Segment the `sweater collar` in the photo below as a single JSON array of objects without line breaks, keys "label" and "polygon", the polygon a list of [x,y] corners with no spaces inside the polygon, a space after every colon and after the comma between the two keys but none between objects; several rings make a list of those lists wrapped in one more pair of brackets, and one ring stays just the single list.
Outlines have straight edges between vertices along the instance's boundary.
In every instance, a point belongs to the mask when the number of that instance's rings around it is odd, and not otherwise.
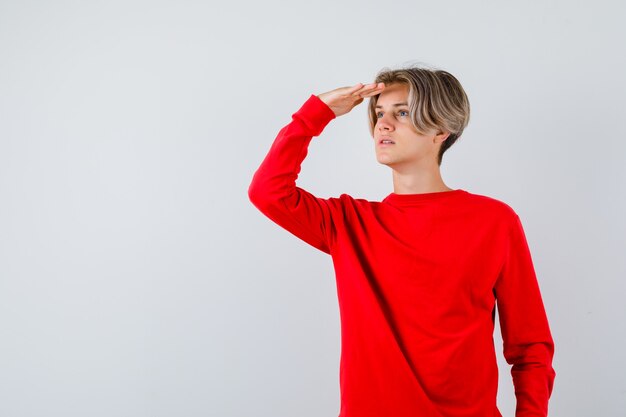
[{"label": "sweater collar", "polygon": [[397,194],[393,192],[384,198],[383,202],[398,206],[399,205],[409,205],[423,203],[430,201],[439,200],[452,197],[457,197],[468,193],[461,188],[449,191],[435,192],[412,194]]}]

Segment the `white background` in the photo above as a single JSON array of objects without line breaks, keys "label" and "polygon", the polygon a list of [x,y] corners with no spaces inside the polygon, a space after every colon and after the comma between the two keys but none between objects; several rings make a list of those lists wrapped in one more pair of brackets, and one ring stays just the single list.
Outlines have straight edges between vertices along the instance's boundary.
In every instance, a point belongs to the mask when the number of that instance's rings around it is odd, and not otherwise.
[{"label": "white background", "polygon": [[[0,416],[206,416],[227,417],[268,416],[334,417],[339,412],[339,316],[331,258],[273,224],[248,201],[247,186],[276,135],[310,95],[371,80],[380,69],[417,61],[450,71],[461,81],[471,101],[471,120],[462,137],[443,157],[442,174],[447,185],[500,199],[517,210],[526,231],[556,347],[554,365],[557,374],[550,404],[551,417],[623,416],[626,409],[626,306],[624,302],[626,270],[626,193],[624,3],[619,1],[457,1],[307,1],[224,2],[194,1],[1,1],[0,6]],[[346,194],[378,201],[392,191],[391,171],[376,162],[364,104],[332,122],[311,145],[297,184],[322,198]],[[499,329],[495,329],[500,371],[499,407],[505,416],[513,417],[515,405],[509,365],[503,360]]]}]

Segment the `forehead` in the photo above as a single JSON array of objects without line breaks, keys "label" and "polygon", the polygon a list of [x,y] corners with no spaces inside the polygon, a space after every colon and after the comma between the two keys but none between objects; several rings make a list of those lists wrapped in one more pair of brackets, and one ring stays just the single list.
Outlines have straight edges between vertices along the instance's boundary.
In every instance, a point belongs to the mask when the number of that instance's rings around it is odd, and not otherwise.
[{"label": "forehead", "polygon": [[396,83],[385,86],[384,90],[378,96],[376,104],[376,108],[383,107],[389,107],[403,103],[408,104],[409,86],[406,84],[402,84]]}]

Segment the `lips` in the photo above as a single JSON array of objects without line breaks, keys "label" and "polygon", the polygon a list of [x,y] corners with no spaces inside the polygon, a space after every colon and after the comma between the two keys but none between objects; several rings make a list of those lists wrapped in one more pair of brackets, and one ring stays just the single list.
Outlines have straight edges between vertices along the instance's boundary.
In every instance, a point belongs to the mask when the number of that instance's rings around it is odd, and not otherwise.
[{"label": "lips", "polygon": [[395,144],[395,143],[391,138],[387,137],[384,137],[380,139],[378,143],[381,144]]}]

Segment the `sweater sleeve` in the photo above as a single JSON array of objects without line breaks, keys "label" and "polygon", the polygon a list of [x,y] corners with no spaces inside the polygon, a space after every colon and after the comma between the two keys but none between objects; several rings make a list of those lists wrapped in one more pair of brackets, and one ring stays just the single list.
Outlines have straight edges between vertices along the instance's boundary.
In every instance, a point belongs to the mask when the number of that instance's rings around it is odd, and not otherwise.
[{"label": "sweater sleeve", "polygon": [[330,199],[319,198],[296,185],[296,180],[301,169],[301,164],[307,154],[309,144],[313,136],[319,136],[326,125],[337,116],[318,96],[312,94],[292,117],[292,121],[280,130],[268,153],[255,173],[248,188],[248,195],[251,202],[266,216],[277,224],[309,244],[326,253],[330,253],[330,242],[332,230],[331,203]]},{"label": "sweater sleeve", "polygon": [[548,401],[551,395],[556,374],[552,366],[554,351],[554,345],[531,256],[520,218],[516,213],[509,229],[505,260],[495,288],[501,330],[503,341],[503,353],[507,363],[512,365],[511,371],[517,403],[515,417],[546,417],[548,413]]}]

